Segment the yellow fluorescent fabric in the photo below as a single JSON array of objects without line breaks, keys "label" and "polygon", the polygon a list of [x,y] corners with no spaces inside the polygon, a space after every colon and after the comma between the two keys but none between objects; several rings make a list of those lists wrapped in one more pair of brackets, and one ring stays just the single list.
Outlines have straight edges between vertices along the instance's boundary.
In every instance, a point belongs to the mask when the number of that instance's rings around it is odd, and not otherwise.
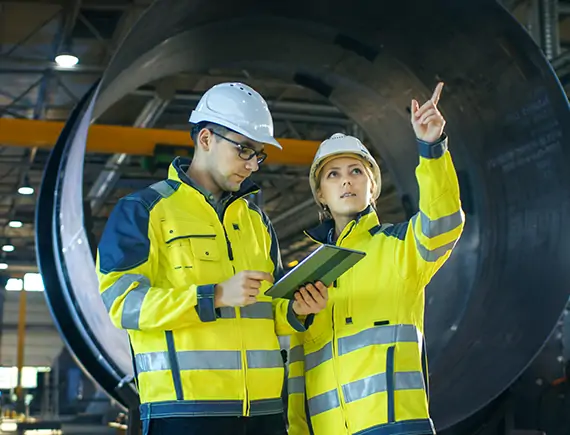
[{"label": "yellow fluorescent fabric", "polygon": [[[442,141],[432,145],[420,142],[420,160],[416,173],[420,192],[419,211],[410,221],[395,225],[380,225],[378,218],[371,208],[365,210],[345,228],[336,243],[341,246],[366,252],[366,257],[337,281],[330,290],[328,308],[316,315],[312,324],[306,332],[295,334],[292,339],[288,388],[289,400],[288,415],[291,435],[308,435],[310,423],[315,435],[382,434],[390,435],[433,432],[433,423],[429,418],[423,333],[424,305],[424,288],[449,257],[463,230],[464,219],[455,169],[444,137]],[[326,222],[307,234],[319,243],[332,243],[328,237],[333,223]]]},{"label": "yellow fluorescent fabric", "polygon": [[141,418],[199,415],[262,415],[282,412],[283,361],[277,336],[306,330],[292,311],[289,301],[275,300],[263,294],[271,284],[264,281],[257,303],[243,308],[226,307],[214,309],[214,287],[242,270],[264,271],[279,277],[282,272],[278,243],[273,227],[263,212],[246,198],[258,188],[245,181],[239,193],[225,196],[217,205],[186,176],[184,160],[176,159],[170,167],[168,179],[121,199],[111,214],[98,248],[97,267],[101,296],[114,325],[127,330],[133,351],[141,403]]}]

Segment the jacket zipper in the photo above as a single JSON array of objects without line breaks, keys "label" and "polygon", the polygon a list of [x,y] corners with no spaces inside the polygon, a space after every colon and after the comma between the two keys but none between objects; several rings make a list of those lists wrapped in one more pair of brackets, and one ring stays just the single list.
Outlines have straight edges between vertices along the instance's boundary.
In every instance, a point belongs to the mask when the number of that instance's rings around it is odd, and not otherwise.
[{"label": "jacket zipper", "polygon": [[[339,378],[337,374],[339,372],[338,363],[338,357],[337,334],[335,321],[334,306],[332,312],[333,334],[333,365],[335,373],[335,379],[337,379],[337,388],[341,410],[343,414],[344,425],[347,433],[351,433],[347,416],[346,405],[343,394],[341,385],[338,381]],[[340,247],[342,243],[348,236],[356,225],[356,221],[352,221],[347,231],[346,227],[341,233],[335,244]],[[340,284],[338,281],[343,282],[346,280],[340,277],[339,279],[336,284],[340,288]],[[351,295],[349,294],[347,298],[347,303],[350,307],[350,299]],[[348,317],[350,317],[350,308],[348,310]]]},{"label": "jacket zipper", "polygon": [[[341,246],[342,241],[344,241],[352,231],[355,226],[356,226],[356,222],[354,220],[349,223],[350,226],[348,230],[344,229],[339,236],[339,238],[336,243],[337,246]],[[346,232],[345,231],[347,232],[343,235],[342,233]]]},{"label": "jacket zipper", "polygon": [[[241,357],[241,363],[243,374],[242,378],[244,391],[244,400],[242,410],[242,414],[245,416],[249,416],[250,412],[250,404],[247,385],[247,353],[245,349],[244,339],[241,324],[241,311],[236,307],[235,309],[241,347],[240,355]],[[232,264],[233,275],[236,273],[234,262],[234,255],[230,240],[224,224],[224,216],[226,211],[230,204],[229,203],[220,216],[221,224],[226,242],[228,254],[228,256]]]},{"label": "jacket zipper", "polygon": [[[348,292],[346,296],[347,298],[347,310],[345,318],[352,320],[352,306],[351,301],[352,297],[351,284],[348,287]],[[349,225],[351,225],[347,232],[343,236],[342,233],[337,242],[337,246],[341,246],[341,244],[350,234],[356,225],[356,221],[352,221]],[[350,270],[346,273],[353,276]],[[343,279],[344,282],[347,279]]]},{"label": "jacket zipper", "polygon": [[[238,325],[241,347],[241,363],[243,370],[244,403],[242,408],[242,412],[244,416],[249,416],[250,410],[250,404],[248,395],[247,380],[247,354],[245,348],[243,333],[241,326],[241,311],[236,306],[235,310],[236,314],[236,320]],[[236,271],[233,262],[234,260],[232,246],[223,223],[222,221],[222,226],[224,233],[227,245],[228,253],[229,258],[232,263],[233,274],[235,275]]]},{"label": "jacket zipper", "polygon": [[332,312],[332,316],[333,336],[332,340],[333,366],[334,375],[336,380],[336,386],[339,398],[340,406],[346,430],[350,433],[349,429],[348,422],[347,414],[345,406],[344,398],[342,394],[342,388],[339,381],[338,382],[339,377],[338,375],[339,371],[338,364],[338,354],[337,337],[335,321],[335,306],[333,305],[331,312]]},{"label": "jacket zipper", "polygon": [[[229,207],[234,201],[243,197],[249,194],[255,193],[260,189],[250,189],[250,190],[242,192],[241,195],[231,197],[224,206],[222,211],[220,214],[212,205],[204,195],[204,199],[207,204],[211,206],[219,221],[223,230],[229,258],[232,264],[233,276],[236,272],[234,262],[233,250],[224,223],[224,219],[225,213]],[[250,405],[247,386],[247,356],[244,343],[243,333],[240,320],[242,315],[236,307],[236,317],[239,331],[241,346],[241,357],[243,372],[244,399],[243,412],[244,416],[249,416],[250,410]]]},{"label": "jacket zipper", "polygon": [[235,268],[233,264],[234,259],[233,254],[232,246],[227,233],[223,224],[222,222],[222,227],[223,229],[227,247],[228,255],[229,258],[232,263],[232,266],[234,274],[235,274]]},{"label": "jacket zipper", "polygon": [[236,319],[238,323],[240,337],[241,347],[241,362],[243,370],[243,379],[244,397],[244,401],[242,411],[243,415],[247,417],[250,415],[250,404],[248,391],[247,384],[247,354],[245,349],[243,333],[241,326],[241,314],[240,310],[236,308]]}]

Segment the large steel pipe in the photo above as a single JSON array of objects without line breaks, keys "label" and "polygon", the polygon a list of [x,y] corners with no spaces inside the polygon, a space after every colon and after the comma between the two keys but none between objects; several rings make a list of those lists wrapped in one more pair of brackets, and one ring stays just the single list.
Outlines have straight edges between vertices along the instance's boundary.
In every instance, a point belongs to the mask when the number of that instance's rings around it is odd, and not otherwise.
[{"label": "large steel pipe", "polygon": [[93,375],[109,392],[130,370],[129,350],[124,332],[113,329],[98,296],[94,267],[82,222],[82,167],[88,123],[128,93],[151,81],[185,71],[204,73],[211,68],[238,68],[271,75],[303,85],[323,95],[364,130],[376,152],[383,157],[400,192],[417,204],[418,196],[414,170],[418,158],[409,121],[410,98],[428,99],[438,79],[446,82],[440,106],[446,119],[451,151],[459,172],[467,222],[465,232],[453,256],[428,288],[426,298],[426,331],[430,361],[431,408],[438,430],[449,428],[487,405],[511,384],[535,356],[552,330],[567,298],[570,251],[570,197],[569,156],[570,122],[568,101],[550,66],[522,27],[498,4],[492,1],[404,0],[395,1],[295,0],[272,2],[258,0],[162,0],[153,4],[125,39],[94,92],[86,101],[78,116],[72,118],[60,142],[63,158],[48,170],[59,170],[54,207],[39,211],[38,220],[51,222],[60,283],[47,290],[57,322],[86,332],[77,336],[90,342],[88,347],[69,342],[78,359],[98,366]]}]

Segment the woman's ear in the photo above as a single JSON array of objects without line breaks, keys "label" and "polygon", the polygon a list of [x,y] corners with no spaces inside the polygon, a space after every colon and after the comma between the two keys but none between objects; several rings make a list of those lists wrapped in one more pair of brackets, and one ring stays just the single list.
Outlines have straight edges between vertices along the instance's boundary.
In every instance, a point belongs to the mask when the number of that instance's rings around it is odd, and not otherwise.
[{"label": "woman's ear", "polygon": [[374,193],[376,189],[376,185],[375,181],[371,178],[370,179],[370,193],[372,198],[374,198]]},{"label": "woman's ear", "polygon": [[318,200],[321,206],[326,206],[324,198],[322,194],[322,192],[320,188],[318,190],[317,188],[316,195]]}]

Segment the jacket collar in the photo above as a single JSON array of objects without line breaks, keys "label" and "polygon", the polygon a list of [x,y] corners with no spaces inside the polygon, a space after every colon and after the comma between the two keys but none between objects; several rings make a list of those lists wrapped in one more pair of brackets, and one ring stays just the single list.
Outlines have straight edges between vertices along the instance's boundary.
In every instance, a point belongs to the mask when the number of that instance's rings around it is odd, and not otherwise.
[{"label": "jacket collar", "polygon": [[[187,172],[191,162],[190,158],[180,157],[176,157],[172,162],[169,168],[168,174],[168,178],[188,185],[204,195],[209,201],[213,201],[213,195],[197,183],[188,176]],[[248,178],[242,182],[239,192],[224,192],[221,198],[230,197],[238,198],[252,194],[260,190],[258,185]]]},{"label": "jacket collar", "polygon": [[[372,206],[369,205],[356,216],[355,220],[355,227],[352,233],[357,232],[369,231],[373,228],[379,225],[379,220],[377,215]],[[332,244],[331,233],[334,232],[334,220],[330,219],[323,222],[319,225],[309,230],[305,231],[305,234],[312,239],[319,243],[326,244]]]}]

